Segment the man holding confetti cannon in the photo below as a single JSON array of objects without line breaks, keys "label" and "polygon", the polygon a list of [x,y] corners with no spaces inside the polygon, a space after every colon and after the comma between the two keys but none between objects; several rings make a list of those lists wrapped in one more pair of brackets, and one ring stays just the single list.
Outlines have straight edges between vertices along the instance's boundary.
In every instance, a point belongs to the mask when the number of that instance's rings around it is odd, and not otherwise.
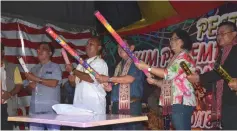
[{"label": "man holding confetti cannon", "polygon": [[[199,82],[202,84],[209,83],[216,83],[216,87],[217,109],[218,112],[217,115],[221,114],[221,118],[223,129],[224,130],[237,130],[236,117],[237,119],[237,106],[236,83],[236,79],[233,79],[228,82],[224,79],[227,77],[222,77],[220,73],[216,73],[218,72],[214,67],[214,70],[199,75],[195,73],[187,77],[192,83]],[[217,59],[216,64],[221,65],[222,69],[226,70],[225,72],[229,73],[229,76],[235,78],[237,77],[237,63],[236,59],[237,53],[237,28],[235,23],[227,21],[223,21],[225,22],[220,23],[218,27],[216,39],[217,40],[217,44],[221,47],[222,50],[218,53],[220,55]]]},{"label": "man holding confetti cannon", "polygon": [[[106,112],[106,97],[105,99],[106,94],[105,89],[107,86],[104,85],[99,83],[98,82],[93,75],[88,72],[80,63],[75,70],[71,64],[66,65],[66,70],[69,72],[73,72],[73,74],[68,77],[68,79],[71,85],[76,87],[73,104],[74,106],[91,110],[98,114],[105,114]],[[86,61],[97,73],[102,74],[107,76],[108,74],[108,67],[106,63],[103,59],[100,58],[100,52],[102,47],[100,41],[98,37],[94,37],[90,39],[89,39],[86,46],[86,53],[88,57]]]},{"label": "man holding confetti cannon", "polygon": [[[138,59],[133,52],[135,48],[134,42],[130,39],[128,38],[123,40],[118,34],[111,26],[99,11],[96,11],[94,14],[97,18],[104,26],[113,37],[118,43],[118,51],[119,55],[122,59],[122,60],[117,66],[114,77],[110,77],[97,74],[96,79],[102,83],[104,82],[115,83],[112,89],[112,97],[112,113],[117,114],[122,114],[141,115],[142,111],[141,98],[143,94],[143,90],[144,74],[140,70],[136,68],[134,63],[139,63]],[[121,124],[113,126],[113,129],[122,130],[122,129],[129,130],[139,130],[143,129],[142,123],[138,122],[135,123]],[[144,73],[149,77],[150,77],[149,73],[147,70],[143,70]],[[120,84],[115,84],[118,83]]]},{"label": "man holding confetti cannon", "polygon": [[[29,115],[42,114],[54,114],[54,112],[52,108],[53,105],[61,103],[60,102],[60,86],[62,82],[62,72],[60,66],[57,64],[50,61],[51,57],[53,53],[53,49],[50,44],[51,43],[41,43],[38,48],[37,51],[37,56],[40,63],[34,66],[29,73],[25,73],[26,79],[28,80],[27,87],[33,89],[32,91],[32,95],[30,104],[30,108]],[[41,124],[35,123],[30,123],[30,130],[43,130],[46,128],[49,130],[60,130],[60,126],[56,125]]]}]

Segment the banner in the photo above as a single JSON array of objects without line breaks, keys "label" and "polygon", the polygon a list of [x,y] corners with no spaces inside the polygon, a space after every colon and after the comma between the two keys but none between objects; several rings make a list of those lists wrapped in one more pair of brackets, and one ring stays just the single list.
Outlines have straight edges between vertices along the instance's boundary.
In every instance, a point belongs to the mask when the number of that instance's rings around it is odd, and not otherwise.
[{"label": "banner", "polygon": [[[205,14],[197,18],[189,19],[177,24],[168,26],[168,27],[157,30],[144,34],[139,34],[130,36],[134,40],[136,47],[135,52],[136,56],[144,61],[150,65],[157,67],[165,68],[168,64],[172,57],[170,48],[169,47],[169,39],[173,30],[177,28],[180,28],[187,31],[190,35],[193,41],[193,47],[191,53],[195,61],[197,66],[196,68],[198,73],[203,73],[212,70],[215,61],[217,57],[218,51],[216,41],[217,26],[223,21],[226,20],[233,22],[237,24],[237,4],[228,3],[217,8],[212,10]],[[206,85],[210,87],[207,89],[205,94],[201,94],[200,92],[196,92],[198,104],[195,111],[192,116],[192,129],[213,129],[211,121],[212,104],[213,104],[212,95],[212,85]],[[103,51],[104,57],[110,69],[114,70],[119,58],[117,52],[117,43],[109,36],[104,36],[104,44],[105,48]],[[111,76],[113,71],[109,71]]]},{"label": "banner", "polygon": [[[61,53],[61,47],[56,41],[52,40],[50,36],[47,35],[45,30],[47,25],[52,28],[61,36],[66,40],[69,45],[77,51],[82,58],[86,57],[85,47],[89,38],[93,35],[90,29],[86,28],[87,29],[81,29],[81,32],[68,31],[52,24],[38,25],[40,24],[31,23],[27,21],[16,18],[1,16],[1,44],[5,44],[5,59],[9,62],[18,65],[19,63],[17,57],[22,56],[26,64],[26,65],[29,70],[37,64],[39,63],[37,56],[37,48],[41,42],[51,43],[54,49],[54,53],[53,53],[51,61],[56,63],[60,65],[61,69],[63,72],[63,84],[67,79],[69,73],[65,71],[65,62]],[[17,114],[20,116],[24,115],[28,115],[31,96],[28,95],[25,90],[23,90],[17,94],[18,98],[17,99],[18,106]],[[23,130],[28,129],[27,123],[21,123],[14,129],[19,130]],[[69,55],[68,55],[70,60],[76,68],[78,62]],[[22,68],[20,68],[21,73],[24,72]],[[25,80],[24,74],[22,75],[24,82]]]}]

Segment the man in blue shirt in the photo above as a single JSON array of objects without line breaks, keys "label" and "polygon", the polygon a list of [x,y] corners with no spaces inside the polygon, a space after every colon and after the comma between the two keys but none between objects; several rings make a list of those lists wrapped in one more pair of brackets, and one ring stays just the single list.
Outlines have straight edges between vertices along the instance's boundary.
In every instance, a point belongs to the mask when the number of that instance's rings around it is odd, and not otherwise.
[{"label": "man in blue shirt", "polygon": [[[38,48],[37,51],[37,56],[40,63],[35,66],[32,68],[30,73],[25,73],[25,75],[28,81],[29,81],[27,86],[32,89],[32,94],[31,98],[29,115],[46,114],[53,114],[55,113],[51,107],[55,104],[59,104],[60,102],[60,87],[62,80],[62,72],[60,67],[58,64],[51,62],[51,60],[50,59],[53,53],[53,48],[49,45],[51,44],[41,43]],[[46,128],[49,130],[60,130],[60,126],[56,125],[40,124],[34,123],[30,123],[30,130],[43,130]]]},{"label": "man in blue shirt", "polygon": [[[106,83],[106,82],[113,83],[120,83],[118,84],[113,86],[112,89],[111,97],[112,101],[112,113],[115,114],[124,114],[137,115],[141,115],[142,113],[142,105],[141,101],[143,94],[144,75],[143,72],[138,69],[135,65],[132,60],[122,48],[118,45],[118,53],[119,55],[122,59],[120,63],[116,66],[114,77],[110,77],[110,78],[107,76],[99,75],[96,77],[98,81]],[[132,122],[134,123],[122,124],[118,124],[113,126],[113,129],[120,130],[142,130],[143,126],[141,122]],[[134,43],[131,39],[127,38],[125,40],[131,51],[134,51],[135,47]]]}]

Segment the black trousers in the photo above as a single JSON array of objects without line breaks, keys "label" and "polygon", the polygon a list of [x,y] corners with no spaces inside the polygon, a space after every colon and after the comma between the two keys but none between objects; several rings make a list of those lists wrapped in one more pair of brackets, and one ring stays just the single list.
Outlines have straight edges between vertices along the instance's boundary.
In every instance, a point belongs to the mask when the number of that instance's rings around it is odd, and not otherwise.
[{"label": "black trousers", "polygon": [[237,105],[231,105],[233,106],[228,105],[227,107],[227,105],[223,105],[222,112],[222,126],[223,130],[237,130],[237,119],[236,121],[237,117]]},{"label": "black trousers", "polygon": [[7,108],[7,104],[1,104],[1,130],[13,130],[13,124],[12,123],[7,121],[8,117]]}]

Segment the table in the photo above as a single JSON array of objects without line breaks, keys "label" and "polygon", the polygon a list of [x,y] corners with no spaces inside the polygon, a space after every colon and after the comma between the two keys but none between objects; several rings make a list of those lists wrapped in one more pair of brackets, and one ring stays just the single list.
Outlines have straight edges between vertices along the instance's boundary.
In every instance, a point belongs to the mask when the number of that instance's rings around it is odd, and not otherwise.
[{"label": "table", "polygon": [[77,127],[83,128],[108,125],[123,123],[126,123],[143,121],[147,121],[149,117],[145,116],[141,116],[121,115],[108,114],[104,115],[67,115],[47,114],[41,114],[43,115],[24,116],[14,116],[8,117],[8,121],[23,122],[35,123],[50,124],[66,126]]}]

